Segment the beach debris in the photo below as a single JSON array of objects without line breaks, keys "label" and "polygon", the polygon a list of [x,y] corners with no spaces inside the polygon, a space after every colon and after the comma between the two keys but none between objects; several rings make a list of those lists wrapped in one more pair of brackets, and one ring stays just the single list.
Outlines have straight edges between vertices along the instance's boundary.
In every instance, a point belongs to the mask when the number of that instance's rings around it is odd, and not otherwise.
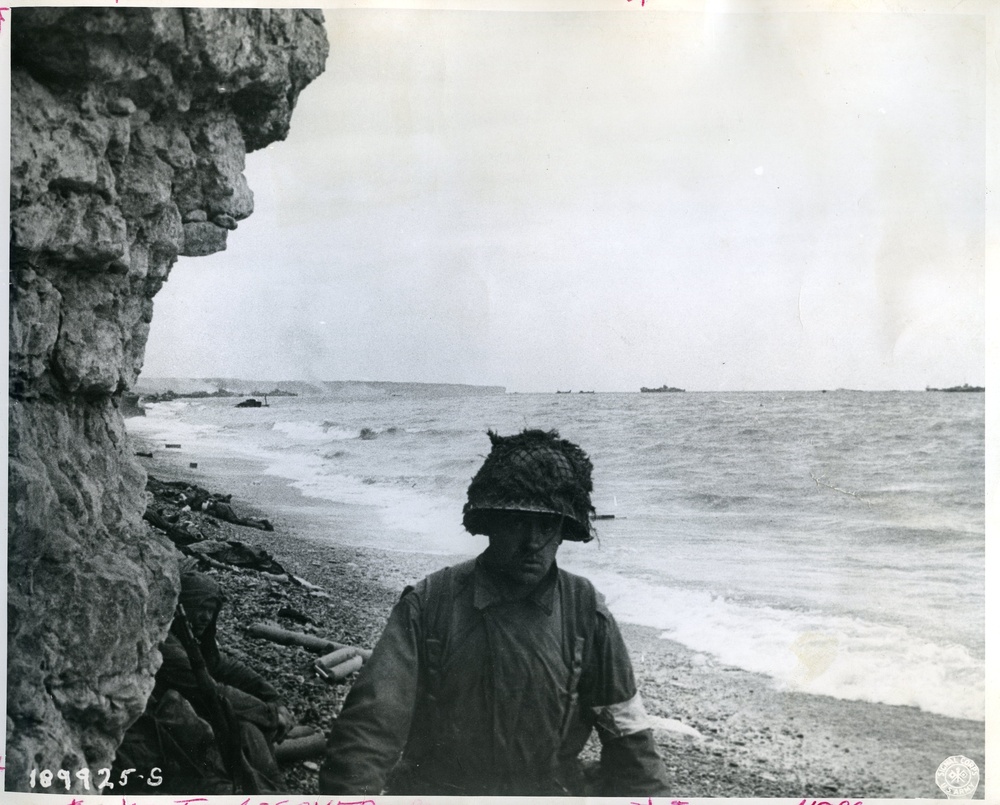
[{"label": "beach debris", "polygon": [[146,489],[162,501],[176,505],[182,508],[188,507],[193,511],[199,511],[233,524],[273,532],[273,526],[268,519],[256,519],[243,517],[237,514],[231,505],[232,494],[221,495],[187,482],[164,481],[149,475]]},{"label": "beach debris", "polygon": [[146,490],[152,494],[159,502],[180,507],[189,506],[193,499],[197,497],[228,503],[231,499],[231,495],[222,495],[210,493],[209,491],[190,482],[176,481],[164,481],[152,476],[147,476]]},{"label": "beach debris", "polygon": [[323,757],[326,747],[326,736],[323,731],[313,727],[305,727],[300,725],[292,729],[283,741],[275,745],[275,756],[279,763],[289,763]]},{"label": "beach debris", "polygon": [[167,535],[175,545],[182,549],[188,545],[199,541],[204,538],[200,535],[195,535],[182,528],[175,525],[168,521],[162,514],[149,506],[144,513],[143,518],[152,525],[167,534]]},{"label": "beach debris", "polygon": [[344,646],[333,651],[319,658],[316,663],[328,669],[333,668],[348,660],[358,656],[358,649],[350,646]]},{"label": "beach debris", "polygon": [[[286,741],[292,739],[296,739],[305,737],[322,732],[318,727],[310,725],[297,724],[289,730],[284,739]],[[305,680],[300,678],[300,682]]]},{"label": "beach debris", "polygon": [[299,646],[318,654],[328,654],[339,649],[348,648],[356,652],[365,661],[371,654],[371,650],[349,646],[345,644],[319,637],[285,629],[272,622],[260,622],[249,625],[246,630],[247,635],[283,645]]},{"label": "beach debris", "polygon": [[182,549],[187,555],[197,559],[203,563],[218,570],[225,570],[232,573],[243,573],[244,569],[232,565],[228,565],[218,561],[207,555],[188,552],[186,549]]},{"label": "beach debris", "polygon": [[344,653],[357,652],[357,649],[345,648],[336,651],[317,660],[314,664],[315,673],[326,681],[334,683],[341,682],[361,668],[364,662],[363,658],[357,653],[351,653],[350,656],[343,657]]},{"label": "beach debris", "polygon": [[[150,476],[147,481],[147,489],[160,507],[148,506],[144,514],[144,519],[158,529],[164,532],[182,553],[196,558],[211,567],[239,572],[244,569],[266,572],[285,579],[290,578],[286,570],[265,550],[251,547],[236,540],[222,541],[209,538],[203,531],[206,525],[218,525],[211,517],[201,521],[193,514],[200,511],[240,525],[246,522],[236,516],[228,502],[232,496],[213,495],[200,487],[181,482],[166,482]],[[167,513],[170,506],[178,507],[176,511]]]},{"label": "beach debris", "polygon": [[189,553],[201,556],[206,556],[225,565],[257,570],[275,574],[285,574],[284,569],[266,550],[253,548],[235,540],[223,542],[215,540],[203,540],[186,545]]},{"label": "beach debris", "polygon": [[288,576],[292,582],[310,591],[314,591],[323,592],[321,587],[311,583],[300,577],[289,573]]},{"label": "beach debris", "polygon": [[359,434],[359,438],[363,440],[370,440],[375,439],[378,435],[376,431],[371,428],[367,427],[362,427]]},{"label": "beach debris", "polygon": [[278,574],[262,571],[261,575],[271,581],[283,583],[288,583],[303,588],[311,595],[326,597],[330,596],[320,587],[315,585],[296,575],[286,572],[282,574]]}]

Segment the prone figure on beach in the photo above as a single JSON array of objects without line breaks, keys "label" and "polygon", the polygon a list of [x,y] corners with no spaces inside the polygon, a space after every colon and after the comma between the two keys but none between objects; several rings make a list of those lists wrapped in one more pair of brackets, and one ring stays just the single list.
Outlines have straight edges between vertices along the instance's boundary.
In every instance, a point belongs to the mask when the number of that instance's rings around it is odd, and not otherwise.
[{"label": "prone figure on beach", "polygon": [[221,651],[216,638],[217,618],[226,598],[211,576],[191,570],[182,573],[178,612],[165,641],[159,647],[164,660],[156,675],[154,689],[142,717],[126,732],[115,762],[115,769],[159,769],[162,781],[157,788],[147,788],[137,778],[129,791],[162,794],[189,793],[256,793],[281,791],[282,778],[275,756],[275,746],[293,726],[292,714],[280,703],[277,691],[259,673]]},{"label": "prone figure on beach", "polygon": [[[593,537],[591,518],[592,464],[582,449],[551,431],[529,430],[505,438],[489,431],[492,449],[468,488],[462,523],[470,533],[488,537],[488,547],[477,558],[437,571],[403,592],[370,659],[361,671],[330,734],[326,758],[320,773],[320,791],[326,794],[609,796],[667,794],[666,770],[657,750],[623,639],[602,598],[588,580],[558,568],[554,559],[562,539],[589,542]],[[579,756],[595,727],[602,746],[598,780],[587,781]]]},{"label": "prone figure on beach", "polygon": [[266,519],[257,520],[250,518],[245,518],[238,516],[227,499],[220,499],[214,496],[197,493],[186,501],[192,511],[201,511],[225,521],[238,525],[256,528],[266,531],[273,531],[273,525]]}]

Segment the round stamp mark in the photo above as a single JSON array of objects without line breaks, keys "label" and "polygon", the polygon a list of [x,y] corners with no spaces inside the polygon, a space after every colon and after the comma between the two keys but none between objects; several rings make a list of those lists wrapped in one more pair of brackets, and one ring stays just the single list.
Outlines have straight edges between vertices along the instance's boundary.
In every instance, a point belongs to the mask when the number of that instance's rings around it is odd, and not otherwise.
[{"label": "round stamp mark", "polygon": [[941,790],[950,798],[970,798],[977,789],[980,779],[980,772],[975,762],[964,756],[959,755],[949,757],[940,764],[935,775],[935,781]]}]

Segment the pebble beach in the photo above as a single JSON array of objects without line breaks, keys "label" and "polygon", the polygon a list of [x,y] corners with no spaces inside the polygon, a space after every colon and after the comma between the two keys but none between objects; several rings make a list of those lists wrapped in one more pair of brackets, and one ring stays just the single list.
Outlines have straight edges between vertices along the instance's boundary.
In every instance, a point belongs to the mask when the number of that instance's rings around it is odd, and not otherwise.
[{"label": "pebble beach", "polygon": [[[977,763],[982,778],[974,797],[983,799],[986,781],[984,722],[931,714],[914,707],[868,703],[778,689],[769,678],[718,662],[709,656],[662,638],[655,629],[621,623],[635,672],[676,797],[782,797],[837,801],[880,798],[945,798],[935,783],[936,768],[949,756],[964,755]],[[263,474],[254,461],[199,459],[195,445],[176,452],[134,438],[136,452],[152,454],[139,459],[149,474],[162,480],[191,482],[218,494],[232,494],[232,507],[245,517],[267,518],[275,529],[269,532],[231,524],[198,513],[204,535],[214,540],[235,540],[270,553],[288,572],[306,581],[307,585],[291,584],[251,571],[217,567],[209,569],[229,597],[220,619],[220,637],[225,648],[263,673],[277,687],[300,724],[327,730],[336,716],[351,683],[331,684],[317,677],[311,668],[316,656],[303,648],[282,646],[246,635],[246,626],[263,621],[361,648],[373,648],[392,606],[404,587],[439,567],[475,554],[482,548],[471,541],[469,555],[448,557],[337,544],[337,518],[276,476]],[[302,761],[284,767],[288,793],[317,793],[317,761]],[[304,615],[305,621],[292,622],[277,615],[280,609]],[[600,748],[592,741],[584,760],[596,760]]]}]

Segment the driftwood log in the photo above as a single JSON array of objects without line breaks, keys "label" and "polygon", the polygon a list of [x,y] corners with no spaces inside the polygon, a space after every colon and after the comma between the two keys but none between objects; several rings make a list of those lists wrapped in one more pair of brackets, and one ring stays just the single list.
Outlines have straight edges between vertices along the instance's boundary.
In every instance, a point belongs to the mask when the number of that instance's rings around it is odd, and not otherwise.
[{"label": "driftwood log", "polygon": [[371,655],[371,650],[354,647],[312,635],[285,629],[275,624],[262,622],[250,625],[247,629],[247,634],[253,637],[264,639],[283,645],[290,645],[299,646],[318,654],[326,654],[343,649],[348,649],[362,659],[366,661]]},{"label": "driftwood log", "polygon": [[295,735],[294,731],[283,741],[275,746],[275,758],[282,763],[293,762],[318,758],[325,754],[326,744],[326,736],[322,731],[310,730],[308,734],[300,735]]},{"label": "driftwood log", "polygon": [[317,674],[326,681],[334,683],[340,682],[344,680],[353,673],[361,669],[363,665],[364,661],[360,655],[355,653],[351,656],[335,664],[329,665],[325,662],[325,657],[315,661],[314,668]]}]

